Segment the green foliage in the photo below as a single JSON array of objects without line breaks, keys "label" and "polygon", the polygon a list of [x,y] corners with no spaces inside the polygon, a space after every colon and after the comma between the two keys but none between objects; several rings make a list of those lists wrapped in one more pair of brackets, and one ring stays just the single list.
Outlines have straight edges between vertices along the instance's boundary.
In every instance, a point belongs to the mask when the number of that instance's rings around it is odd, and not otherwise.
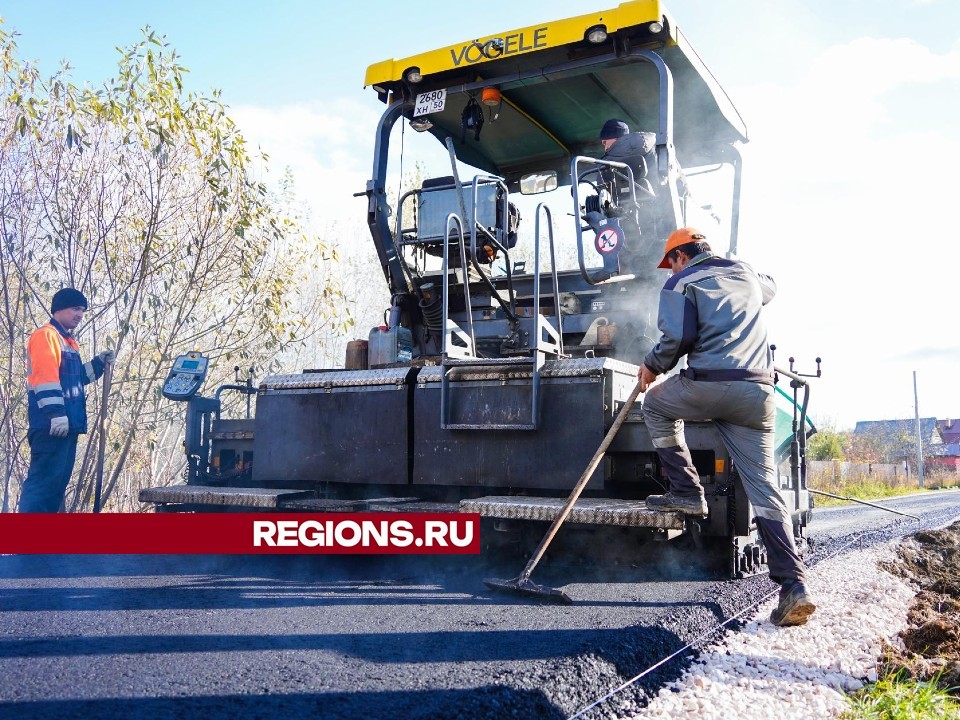
[{"label": "green foliage", "polygon": [[894,674],[880,679],[877,683],[866,688],[851,700],[851,708],[841,716],[845,720],[956,720],[960,715],[960,703],[954,699],[945,691],[940,689],[935,681],[928,682],[909,680],[898,674]]},{"label": "green foliage", "polygon": [[[146,27],[141,41],[121,51],[116,76],[99,88],[80,88],[71,83],[66,66],[49,79],[41,79],[35,67],[18,59],[14,39],[0,27],[0,267],[5,283],[0,302],[0,389],[0,419],[5,426],[4,502],[10,504],[10,477],[21,478],[24,468],[25,401],[22,388],[23,344],[26,334],[45,320],[50,295],[60,286],[71,285],[84,291],[92,304],[78,335],[85,356],[108,345],[119,353],[108,427],[118,451],[110,455],[108,493],[114,492],[126,464],[151,474],[150,436],[182,417],[182,408],[162,400],[157,391],[174,356],[194,347],[212,355],[221,376],[210,377],[211,384],[231,375],[234,362],[263,371],[276,367],[277,355],[328,324],[345,324],[342,289],[330,273],[336,250],[318,238],[308,237],[285,211],[288,201],[274,197],[255,177],[249,147],[217,97],[184,92],[185,69],[163,39]],[[93,460],[90,450],[83,455],[71,508],[87,506]]]},{"label": "green foliage", "polygon": [[845,435],[832,430],[820,430],[809,439],[807,446],[808,458],[815,460],[844,460],[843,443]]}]

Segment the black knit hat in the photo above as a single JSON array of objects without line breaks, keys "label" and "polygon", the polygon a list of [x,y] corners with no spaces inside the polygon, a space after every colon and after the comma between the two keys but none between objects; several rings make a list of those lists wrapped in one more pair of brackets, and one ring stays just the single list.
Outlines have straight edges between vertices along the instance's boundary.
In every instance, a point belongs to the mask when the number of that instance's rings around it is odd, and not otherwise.
[{"label": "black knit hat", "polygon": [[87,298],[79,291],[73,288],[63,288],[56,292],[52,299],[51,306],[51,315],[63,309],[82,306],[85,310],[88,306]]},{"label": "black knit hat", "polygon": [[600,140],[605,140],[619,138],[628,135],[630,131],[628,125],[623,121],[615,119],[609,119],[603,126],[600,135]]}]

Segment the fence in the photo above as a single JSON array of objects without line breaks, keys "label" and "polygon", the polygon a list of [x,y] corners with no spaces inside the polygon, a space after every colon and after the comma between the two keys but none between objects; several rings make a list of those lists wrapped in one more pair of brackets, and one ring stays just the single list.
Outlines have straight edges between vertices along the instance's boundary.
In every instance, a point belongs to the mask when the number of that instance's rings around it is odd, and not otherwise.
[{"label": "fence", "polygon": [[867,479],[879,482],[888,482],[892,483],[909,478],[913,475],[910,468],[904,463],[858,463],[834,460],[832,461],[808,461],[808,479],[813,480],[824,480],[836,482],[851,479]]},{"label": "fence", "polygon": [[[919,488],[919,479],[914,468],[906,461],[895,463],[859,463],[844,461],[808,461],[808,486],[815,489],[842,494],[852,494],[856,497],[879,497],[906,492]],[[954,468],[932,466],[928,459],[925,469],[925,487],[929,489],[960,487],[960,471]]]}]

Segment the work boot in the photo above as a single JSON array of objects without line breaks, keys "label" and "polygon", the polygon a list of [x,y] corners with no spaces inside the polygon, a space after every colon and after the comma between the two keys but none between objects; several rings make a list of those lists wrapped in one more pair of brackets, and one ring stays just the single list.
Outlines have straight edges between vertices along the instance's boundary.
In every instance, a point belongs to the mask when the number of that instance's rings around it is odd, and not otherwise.
[{"label": "work boot", "polygon": [[770,620],[775,626],[792,626],[806,624],[808,617],[815,611],[816,606],[812,601],[802,581],[796,580],[783,584],[780,591],[778,607],[771,613]]},{"label": "work boot", "polygon": [[654,510],[663,511],[680,512],[687,515],[700,516],[707,516],[708,508],[704,496],[678,496],[669,491],[662,495],[650,495],[645,500],[647,507]]}]

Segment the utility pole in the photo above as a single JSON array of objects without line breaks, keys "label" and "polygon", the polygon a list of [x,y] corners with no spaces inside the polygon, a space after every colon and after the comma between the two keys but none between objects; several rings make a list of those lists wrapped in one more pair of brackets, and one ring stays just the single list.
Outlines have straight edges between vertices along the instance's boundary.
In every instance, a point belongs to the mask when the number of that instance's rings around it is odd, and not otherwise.
[{"label": "utility pole", "polygon": [[913,371],[914,398],[915,400],[915,414],[917,441],[917,453],[918,475],[919,487],[924,489],[924,476],[923,453],[922,436],[918,404],[917,383],[917,373]]}]

